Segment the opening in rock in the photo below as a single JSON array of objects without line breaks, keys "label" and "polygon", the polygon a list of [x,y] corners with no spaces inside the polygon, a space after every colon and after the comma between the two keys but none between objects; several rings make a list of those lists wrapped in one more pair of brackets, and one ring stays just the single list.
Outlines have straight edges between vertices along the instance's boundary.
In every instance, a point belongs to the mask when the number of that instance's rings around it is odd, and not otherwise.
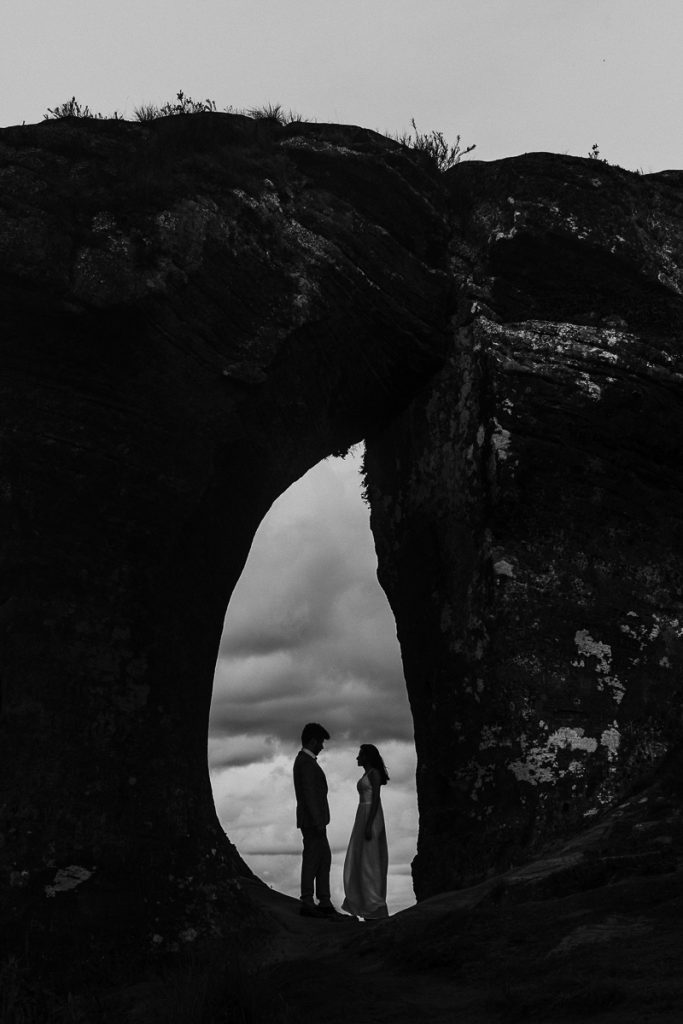
[{"label": "opening in rock", "polygon": [[367,510],[361,496],[360,445],[345,458],[329,458],[311,470],[275,502],[256,534],[246,565],[229,604],[215,675],[209,734],[209,761],[215,803],[222,826],[255,873],[280,892],[299,897],[301,837],[296,827],[291,765],[300,745],[300,731],[306,721],[320,721],[333,737],[319,758],[328,778],[331,821],[328,833],[333,854],[332,897],[338,906],[342,901],[342,867],[357,805],[357,750],[361,742],[375,742],[385,759],[392,780],[382,791],[390,858],[387,900],[391,914],[414,903],[410,864],[415,853],[417,830],[413,729],[393,617],[376,577],[376,559]]}]

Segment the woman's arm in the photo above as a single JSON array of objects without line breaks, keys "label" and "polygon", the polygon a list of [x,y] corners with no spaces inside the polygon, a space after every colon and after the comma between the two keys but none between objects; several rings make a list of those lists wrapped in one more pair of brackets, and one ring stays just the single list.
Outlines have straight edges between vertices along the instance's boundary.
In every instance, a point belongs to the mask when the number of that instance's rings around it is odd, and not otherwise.
[{"label": "woman's arm", "polygon": [[365,840],[370,840],[372,836],[372,825],[378,809],[380,800],[380,779],[379,774],[376,769],[368,769],[367,775],[372,787],[372,797],[369,815],[366,822],[365,835]]}]

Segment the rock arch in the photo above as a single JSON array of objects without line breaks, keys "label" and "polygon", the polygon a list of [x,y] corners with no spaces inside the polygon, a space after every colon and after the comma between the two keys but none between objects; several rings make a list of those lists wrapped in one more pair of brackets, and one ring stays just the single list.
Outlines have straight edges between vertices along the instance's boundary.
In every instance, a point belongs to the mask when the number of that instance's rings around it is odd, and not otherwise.
[{"label": "rock arch", "polygon": [[383,137],[358,129],[266,123],[228,115],[201,116],[138,124],[68,120],[3,131],[5,174],[11,198],[3,244],[3,616],[4,634],[2,669],[4,860],[8,878],[7,911],[18,920],[35,913],[46,934],[68,927],[168,937],[200,918],[204,928],[223,927],[228,912],[212,913],[212,900],[223,881],[248,871],[215,820],[206,764],[206,733],[214,665],[227,603],[259,521],[276,496],[323,456],[345,450],[391,417],[440,363],[446,348],[452,289],[445,271],[448,235],[439,176]]},{"label": "rock arch", "polygon": [[[602,785],[608,807],[674,743],[680,698],[661,659],[681,656],[676,618],[680,595],[680,405],[675,397],[681,303],[679,176],[637,176],[584,161],[546,155],[458,167],[443,178],[421,157],[372,132],[329,125],[279,124],[206,113],[143,124],[66,120],[1,132],[8,212],[2,243],[2,624],[3,867],[10,882],[2,909],[14,935],[29,927],[35,937],[102,935],[164,941],[189,930],[220,931],[244,911],[233,880],[247,869],[216,823],[206,768],[206,727],[214,662],[227,601],[260,518],[276,496],[319,458],[370,438],[369,483],[382,580],[396,613],[416,727],[421,828],[416,879],[421,896],[479,876],[508,854],[521,859],[550,836],[578,825]],[[615,708],[618,682],[634,742],[588,747]],[[560,816],[574,762],[593,780],[569,818]],[[515,661],[529,615],[538,616],[539,663]],[[595,531],[610,539],[606,585],[594,550],[576,538]],[[579,493],[586,514],[563,533],[552,526]],[[641,672],[635,661],[654,625],[647,615],[667,617]],[[567,714],[555,696],[587,693],[587,707]],[[583,655],[585,671],[561,677],[559,665]],[[572,562],[541,586],[558,551]],[[605,596],[616,577],[627,579],[616,607]],[[474,861],[465,864],[459,837],[465,820]],[[550,436],[568,459],[538,457]],[[540,788],[531,786],[532,762],[551,773]],[[619,382],[596,401],[595,375]],[[552,647],[557,616],[571,624]],[[543,543],[531,543],[530,506]],[[637,614],[638,629],[616,614]]]}]

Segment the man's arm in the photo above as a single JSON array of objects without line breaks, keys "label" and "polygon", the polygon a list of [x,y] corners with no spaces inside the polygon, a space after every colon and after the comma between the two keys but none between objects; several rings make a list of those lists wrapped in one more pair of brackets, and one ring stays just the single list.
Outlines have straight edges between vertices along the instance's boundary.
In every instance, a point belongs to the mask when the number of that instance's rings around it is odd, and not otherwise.
[{"label": "man's arm", "polygon": [[315,827],[322,830],[326,827],[324,802],[320,787],[320,782],[315,762],[311,761],[310,766],[307,762],[302,762],[300,779],[301,785],[301,799],[313,822]]}]

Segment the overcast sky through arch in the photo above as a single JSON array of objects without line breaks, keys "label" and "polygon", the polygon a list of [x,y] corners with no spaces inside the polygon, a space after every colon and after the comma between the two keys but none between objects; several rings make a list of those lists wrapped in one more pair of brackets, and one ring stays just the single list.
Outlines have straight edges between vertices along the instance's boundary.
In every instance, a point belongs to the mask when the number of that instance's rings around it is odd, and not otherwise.
[{"label": "overcast sky through arch", "polygon": [[333,856],[331,881],[334,901],[342,903],[342,866],[358,800],[356,753],[361,742],[375,742],[387,763],[392,780],[382,791],[389,845],[388,903],[392,913],[414,902],[410,866],[416,847],[417,821],[413,732],[393,617],[376,577],[376,561],[367,508],[361,498],[360,449],[343,459],[331,457],[312,469],[275,502],[259,529],[229,607],[216,670],[210,727],[209,763],[220,822],[253,871],[278,890],[298,897],[302,837],[296,827],[291,765],[300,745],[300,732],[306,721],[321,721],[332,735],[319,759],[327,774],[332,821],[328,830]]}]

